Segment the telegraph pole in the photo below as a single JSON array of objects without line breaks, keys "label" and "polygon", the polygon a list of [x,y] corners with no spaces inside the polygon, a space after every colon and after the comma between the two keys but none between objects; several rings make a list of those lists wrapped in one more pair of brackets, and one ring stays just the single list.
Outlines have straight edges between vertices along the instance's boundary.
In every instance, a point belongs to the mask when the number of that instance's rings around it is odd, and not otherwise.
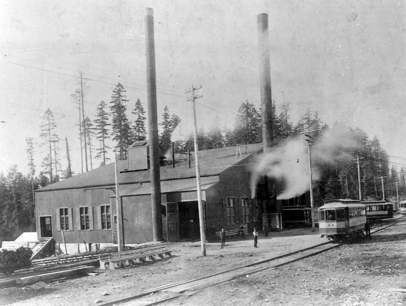
[{"label": "telegraph pole", "polygon": [[196,87],[192,85],[190,89],[185,92],[187,93],[191,93],[191,97],[187,99],[188,102],[192,102],[193,107],[194,123],[194,148],[195,156],[196,178],[197,186],[198,206],[199,216],[200,232],[201,246],[202,256],[206,256],[206,252],[205,241],[206,240],[205,236],[204,227],[205,229],[204,222],[203,209],[201,195],[200,173],[198,155],[197,131],[196,108],[195,104],[195,100],[202,97],[202,95],[195,95],[195,91],[202,88],[202,86]]},{"label": "telegraph pole", "polygon": [[382,190],[382,194],[384,202],[385,201],[385,197],[384,182],[384,178],[385,177],[381,176]]},{"label": "telegraph pole", "polygon": [[85,168],[87,173],[88,171],[87,152],[87,142],[86,137],[87,131],[85,122],[84,105],[84,101],[83,96],[84,98],[83,89],[83,84],[82,71],[80,74],[81,96],[82,114],[83,133],[84,139],[85,161]]},{"label": "telegraph pole", "polygon": [[397,181],[396,183],[396,192],[397,196],[396,200],[396,204],[397,208],[399,204],[399,191],[398,186],[399,188],[398,183]]},{"label": "telegraph pole", "polygon": [[359,199],[361,202],[362,198],[361,187],[360,170],[360,163],[359,156],[357,153],[357,162],[358,176],[359,192]]},{"label": "telegraph pole", "polygon": [[312,139],[312,138],[308,131],[307,133],[304,133],[308,148],[308,154],[309,174],[309,187],[310,197],[311,213],[312,227],[312,231],[315,231],[314,210],[313,192],[312,187],[312,178],[311,159],[311,148],[310,150]]},{"label": "telegraph pole", "polygon": [[117,236],[118,250],[119,252],[123,250],[123,241],[122,222],[122,216],[121,201],[119,191],[118,172],[119,174],[118,165],[118,158],[116,153],[115,158],[115,188],[116,204],[117,224]]}]

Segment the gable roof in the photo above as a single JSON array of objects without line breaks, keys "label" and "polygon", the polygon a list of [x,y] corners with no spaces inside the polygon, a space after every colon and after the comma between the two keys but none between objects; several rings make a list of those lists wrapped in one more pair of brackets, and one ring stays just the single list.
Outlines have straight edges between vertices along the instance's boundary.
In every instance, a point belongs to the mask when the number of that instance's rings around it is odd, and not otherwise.
[{"label": "gable roof", "polygon": [[[263,145],[261,143],[257,144],[251,144],[238,147],[229,147],[200,151],[198,152],[201,176],[208,176],[217,175],[226,169],[241,161],[243,159],[261,150]],[[47,186],[41,189],[36,190],[36,192],[41,192],[66,189],[87,188],[96,187],[111,186],[115,184],[115,168],[114,163],[112,163],[62,181]],[[189,169],[187,160],[176,164],[174,168],[172,165],[160,166],[160,172],[161,181],[195,177],[196,173],[194,159],[194,153],[191,151],[192,157],[191,166]],[[137,183],[150,182],[150,170],[137,171],[120,173],[118,179],[120,185]],[[127,160],[118,161],[118,168],[120,172],[125,170],[127,166]]]}]

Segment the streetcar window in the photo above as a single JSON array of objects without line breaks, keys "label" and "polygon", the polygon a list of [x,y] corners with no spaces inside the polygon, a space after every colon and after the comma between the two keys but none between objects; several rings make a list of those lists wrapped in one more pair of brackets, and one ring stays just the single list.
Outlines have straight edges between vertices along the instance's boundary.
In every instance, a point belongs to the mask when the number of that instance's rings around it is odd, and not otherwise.
[{"label": "streetcar window", "polygon": [[331,221],[336,220],[336,216],[335,211],[328,211],[326,212],[327,214],[327,220]]},{"label": "streetcar window", "polygon": [[337,219],[338,221],[343,220],[345,220],[345,211],[343,210],[338,210],[336,211],[337,215]]},{"label": "streetcar window", "polygon": [[325,212],[324,211],[320,211],[320,214],[319,219],[321,220],[325,220]]}]

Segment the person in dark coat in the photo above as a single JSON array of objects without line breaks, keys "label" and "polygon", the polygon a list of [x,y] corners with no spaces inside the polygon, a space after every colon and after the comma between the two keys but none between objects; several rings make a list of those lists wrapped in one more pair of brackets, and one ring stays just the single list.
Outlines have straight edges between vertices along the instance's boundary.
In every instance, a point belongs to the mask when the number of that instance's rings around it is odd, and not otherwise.
[{"label": "person in dark coat", "polygon": [[257,248],[258,246],[257,247],[258,241],[258,230],[257,232],[256,228],[253,229],[254,243],[254,247]]},{"label": "person in dark coat", "polygon": [[371,239],[371,237],[370,228],[371,228],[369,220],[367,220],[365,224],[365,234],[367,238]]},{"label": "person in dark coat", "polygon": [[239,232],[238,232],[240,236],[244,237],[244,225],[242,222],[239,228]]},{"label": "person in dark coat", "polygon": [[221,248],[221,249],[225,248],[225,243],[226,237],[225,232],[223,227],[220,232]]}]

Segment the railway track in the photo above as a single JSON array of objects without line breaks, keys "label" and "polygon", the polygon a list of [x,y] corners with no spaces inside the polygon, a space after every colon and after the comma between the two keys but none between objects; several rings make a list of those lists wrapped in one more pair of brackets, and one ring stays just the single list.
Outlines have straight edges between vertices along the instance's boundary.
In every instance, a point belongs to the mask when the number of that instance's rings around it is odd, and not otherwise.
[{"label": "railway track", "polygon": [[[125,298],[108,302],[100,305],[104,306],[121,305],[140,305],[145,306],[162,304],[181,297],[190,296],[205,288],[227,282],[240,277],[245,277],[269,269],[274,269],[322,253],[346,244],[346,242],[341,242],[335,243],[331,241],[317,245],[263,260],[253,263],[217,273],[203,277],[194,279],[176,282],[151,289],[140,294]],[[398,223],[399,221],[377,228],[371,230],[371,234],[381,231]]]}]

